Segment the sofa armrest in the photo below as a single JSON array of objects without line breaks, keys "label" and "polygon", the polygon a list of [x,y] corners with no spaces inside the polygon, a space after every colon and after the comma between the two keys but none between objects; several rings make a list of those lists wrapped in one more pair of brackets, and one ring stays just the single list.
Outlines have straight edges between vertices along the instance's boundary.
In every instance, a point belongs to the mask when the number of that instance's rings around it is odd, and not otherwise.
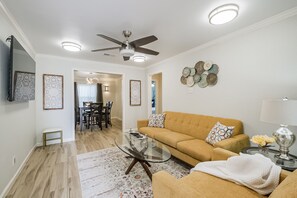
[{"label": "sofa armrest", "polygon": [[285,170],[282,169],[281,172],[280,176],[280,180],[279,183],[281,183],[285,178],[291,174],[292,174],[292,172]]},{"label": "sofa armrest", "polygon": [[217,148],[217,147],[225,149],[233,152],[238,153],[244,148],[249,147],[250,145],[249,137],[247,135],[243,134],[240,134],[235,136],[221,141],[214,144],[214,147]]},{"label": "sofa armrest", "polygon": [[179,197],[193,198],[202,197],[200,198],[206,197],[200,193],[196,190],[181,182],[173,176],[168,173],[165,171],[160,171],[154,174],[153,173],[152,181],[152,185],[154,198],[181,198]]},{"label": "sofa armrest", "polygon": [[238,156],[238,154],[231,151],[220,148],[215,148],[214,150],[213,148],[212,159],[210,160],[214,161],[221,160],[226,160],[230,157],[234,156]]},{"label": "sofa armrest", "polygon": [[148,125],[148,119],[144,120],[138,120],[137,123],[137,127],[138,129],[143,127],[147,127]]}]

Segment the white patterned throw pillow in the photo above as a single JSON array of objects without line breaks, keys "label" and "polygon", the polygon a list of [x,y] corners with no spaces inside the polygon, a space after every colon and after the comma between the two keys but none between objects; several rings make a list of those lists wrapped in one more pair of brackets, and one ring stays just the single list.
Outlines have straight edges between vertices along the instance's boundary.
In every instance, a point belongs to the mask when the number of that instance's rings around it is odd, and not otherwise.
[{"label": "white patterned throw pillow", "polygon": [[226,126],[222,124],[219,122],[217,122],[213,128],[211,130],[208,135],[206,139],[206,143],[207,142],[213,145],[218,142],[228,138],[231,137],[232,134],[234,129],[234,126]]},{"label": "white patterned throw pillow", "polygon": [[154,114],[150,115],[149,120],[148,126],[151,127],[165,128],[164,127],[165,113],[161,114]]}]

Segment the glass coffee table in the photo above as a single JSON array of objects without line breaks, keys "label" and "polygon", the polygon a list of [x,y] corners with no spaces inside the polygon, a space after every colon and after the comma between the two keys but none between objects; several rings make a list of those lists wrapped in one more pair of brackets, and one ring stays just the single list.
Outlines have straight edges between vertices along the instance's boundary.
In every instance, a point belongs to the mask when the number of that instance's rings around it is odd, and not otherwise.
[{"label": "glass coffee table", "polygon": [[125,173],[127,176],[131,170],[137,162],[139,162],[151,180],[152,178],[152,173],[150,172],[149,167],[151,167],[150,163],[161,163],[169,160],[170,159],[171,155],[170,151],[166,148],[166,146],[148,137],[136,132],[132,133],[125,133],[124,136],[123,140],[119,139],[115,139],[115,143],[118,148],[129,156],[125,157],[128,158],[133,158],[133,160],[128,168]]},{"label": "glass coffee table", "polygon": [[[289,154],[291,160],[286,160],[278,158],[277,156],[279,153],[279,151],[272,149],[268,149],[266,154],[265,152],[264,156],[265,156],[269,158],[277,165],[281,167],[286,170],[291,171],[293,171],[297,169],[297,156],[296,156]],[[251,154],[261,153],[259,147],[249,147],[244,149],[240,152],[244,153]]]}]

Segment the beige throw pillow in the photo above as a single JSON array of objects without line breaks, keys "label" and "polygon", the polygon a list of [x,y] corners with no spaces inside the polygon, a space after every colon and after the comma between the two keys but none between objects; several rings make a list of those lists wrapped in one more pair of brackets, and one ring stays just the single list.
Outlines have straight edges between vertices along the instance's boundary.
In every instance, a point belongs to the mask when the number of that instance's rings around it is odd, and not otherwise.
[{"label": "beige throw pillow", "polygon": [[231,137],[232,134],[234,129],[234,126],[226,126],[222,124],[219,122],[217,122],[213,128],[211,130],[208,135],[206,139],[206,142],[213,145],[218,142],[228,138]]},{"label": "beige throw pillow", "polygon": [[154,114],[150,115],[149,120],[148,126],[151,127],[165,128],[164,127],[165,113],[161,114]]}]

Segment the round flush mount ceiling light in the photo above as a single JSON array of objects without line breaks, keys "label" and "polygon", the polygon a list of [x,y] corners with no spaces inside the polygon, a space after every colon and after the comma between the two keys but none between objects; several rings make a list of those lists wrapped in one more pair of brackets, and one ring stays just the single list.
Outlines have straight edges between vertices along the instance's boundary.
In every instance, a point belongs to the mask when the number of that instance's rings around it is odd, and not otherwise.
[{"label": "round flush mount ceiling light", "polygon": [[133,59],[134,62],[144,62],[145,60],[145,56],[137,55],[138,56],[134,56]]},{"label": "round flush mount ceiling light", "polygon": [[210,13],[208,17],[209,19],[209,23],[211,24],[218,25],[226,23],[231,21],[237,17],[239,9],[239,6],[235,4],[227,4],[220,6],[216,8],[212,11]]},{"label": "round flush mount ceiling light", "polygon": [[77,44],[73,42],[62,42],[61,44],[63,49],[70,51],[77,52],[77,51],[81,51],[81,45]]}]

